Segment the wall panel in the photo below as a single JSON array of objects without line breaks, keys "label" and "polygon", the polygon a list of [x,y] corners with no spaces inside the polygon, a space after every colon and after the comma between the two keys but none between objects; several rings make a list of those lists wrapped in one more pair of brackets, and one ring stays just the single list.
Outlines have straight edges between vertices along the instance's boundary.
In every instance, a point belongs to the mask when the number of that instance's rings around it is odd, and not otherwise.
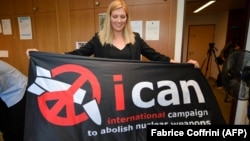
[{"label": "wall panel", "polygon": [[[16,0],[0,0],[0,19],[5,19],[3,18],[11,19],[11,24],[13,31],[13,35],[4,35],[0,32],[0,50],[9,50],[9,58],[2,58],[6,61],[16,67],[25,74],[28,74],[28,65],[29,61],[25,53],[26,49],[31,48],[36,48],[41,51],[60,53],[75,49],[77,41],[88,41],[93,37],[94,33],[99,31],[99,13],[104,13],[108,5],[112,0],[26,0],[22,1]],[[175,31],[177,0],[125,0],[129,7],[129,11],[131,15],[131,20],[143,20],[143,39],[145,36],[145,21],[155,20],[160,21],[160,31],[159,40],[155,41],[147,41],[150,45],[158,51],[163,53],[171,57],[174,55]],[[33,39],[29,40],[20,40],[17,18],[21,16],[30,16],[31,18]]]}]

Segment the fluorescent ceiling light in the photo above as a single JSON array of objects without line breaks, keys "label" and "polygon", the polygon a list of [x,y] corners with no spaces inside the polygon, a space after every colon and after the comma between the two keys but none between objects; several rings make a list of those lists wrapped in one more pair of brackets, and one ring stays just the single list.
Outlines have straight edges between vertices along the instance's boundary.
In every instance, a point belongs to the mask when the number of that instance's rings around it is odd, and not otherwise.
[{"label": "fluorescent ceiling light", "polygon": [[215,0],[210,0],[210,1],[203,5],[199,8],[192,13],[197,13],[207,7],[217,1]]}]

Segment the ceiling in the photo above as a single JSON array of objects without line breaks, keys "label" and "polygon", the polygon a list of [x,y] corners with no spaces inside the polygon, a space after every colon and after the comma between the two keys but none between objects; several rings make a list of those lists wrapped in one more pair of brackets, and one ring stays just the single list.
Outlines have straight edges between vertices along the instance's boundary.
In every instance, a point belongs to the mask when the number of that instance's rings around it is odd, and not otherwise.
[{"label": "ceiling", "polygon": [[204,9],[198,13],[193,13],[194,9],[195,10],[210,0],[186,0],[186,12],[185,10],[186,16],[204,15],[213,14],[219,14],[224,12],[227,11],[235,9],[243,9],[245,8],[247,4],[246,4],[248,0],[216,0],[216,2]]}]

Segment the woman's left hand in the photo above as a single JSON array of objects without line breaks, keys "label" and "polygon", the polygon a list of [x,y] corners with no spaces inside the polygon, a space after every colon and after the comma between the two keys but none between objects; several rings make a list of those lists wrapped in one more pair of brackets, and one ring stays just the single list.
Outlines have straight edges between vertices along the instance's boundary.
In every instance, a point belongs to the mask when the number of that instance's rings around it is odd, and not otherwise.
[{"label": "woman's left hand", "polygon": [[198,62],[195,60],[190,59],[190,61],[189,59],[187,63],[191,63],[194,64],[195,69],[196,68],[199,68],[200,67]]}]

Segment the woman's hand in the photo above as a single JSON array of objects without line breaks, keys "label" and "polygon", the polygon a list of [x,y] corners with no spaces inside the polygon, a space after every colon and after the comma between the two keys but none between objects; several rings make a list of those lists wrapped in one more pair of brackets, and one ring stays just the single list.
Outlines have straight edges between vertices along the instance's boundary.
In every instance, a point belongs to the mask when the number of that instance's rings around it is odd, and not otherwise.
[{"label": "woman's hand", "polygon": [[200,68],[199,63],[195,60],[190,59],[190,61],[189,59],[187,63],[191,63],[194,64],[195,69],[196,68]]},{"label": "woman's hand", "polygon": [[[196,61],[191,59],[186,63],[190,63],[195,65],[194,66],[195,68],[199,68],[199,63]],[[180,63],[178,61],[172,59],[171,58],[170,63]]]},{"label": "woman's hand", "polygon": [[29,52],[32,51],[40,51],[34,48],[31,49],[27,49],[26,52],[27,57],[30,58]]}]

